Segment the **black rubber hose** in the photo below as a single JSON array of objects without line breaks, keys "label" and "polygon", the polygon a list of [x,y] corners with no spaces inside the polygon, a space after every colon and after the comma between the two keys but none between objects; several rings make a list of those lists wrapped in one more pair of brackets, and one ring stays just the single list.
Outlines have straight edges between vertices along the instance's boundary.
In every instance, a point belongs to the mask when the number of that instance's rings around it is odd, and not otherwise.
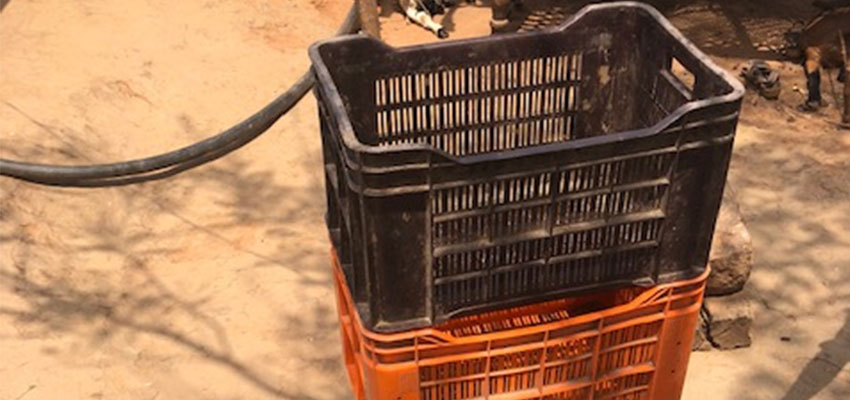
[{"label": "black rubber hose", "polygon": [[[246,144],[267,130],[299,101],[310,89],[314,82],[312,74],[308,71],[288,90],[262,109],[236,125],[212,137],[174,151],[146,158],[116,163],[79,166],[66,166],[37,164],[0,159],[0,175],[6,176],[38,183],[66,186],[108,186],[135,183],[170,176],[221,157]],[[359,27],[359,20],[355,5],[349,11],[343,24],[339,29],[337,35],[356,32]]]},{"label": "black rubber hose", "polygon": [[74,187],[110,187],[127,185],[140,183],[167,178],[217,159],[239,148],[253,140],[257,135],[242,139],[238,139],[226,144],[225,146],[215,149],[202,155],[179,164],[147,173],[107,178],[74,180],[24,179],[30,182],[53,186]]}]

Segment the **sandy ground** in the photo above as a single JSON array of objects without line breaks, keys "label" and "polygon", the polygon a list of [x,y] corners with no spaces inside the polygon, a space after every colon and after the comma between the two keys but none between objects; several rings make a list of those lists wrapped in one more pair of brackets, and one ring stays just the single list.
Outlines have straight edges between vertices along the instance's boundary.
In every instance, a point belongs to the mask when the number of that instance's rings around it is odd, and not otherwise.
[{"label": "sandy ground", "polygon": [[[162,182],[110,189],[60,189],[0,178],[0,399],[350,399],[343,369],[329,269],[315,101],[309,96],[261,138],[227,158]],[[0,152],[4,158],[71,164],[115,161],[149,155],[199,140],[241,120],[286,88],[309,65],[304,49],[315,40],[331,35],[347,11],[347,0],[218,0],[196,1],[134,0],[41,1],[0,0]],[[786,90],[777,104],[748,97],[739,129],[730,179],[755,242],[757,264],[749,288],[759,300],[753,348],[735,351],[700,353],[693,355],[684,400],[850,399],[850,133],[836,131],[826,120],[838,119],[834,106],[819,116],[804,116],[792,110],[801,97],[789,87],[804,86],[796,65],[779,64]],[[756,48],[811,10],[789,0],[780,2],[755,1],[710,7],[699,1],[655,2],[692,38],[732,70],[745,58],[760,56]],[[488,10],[464,6],[446,18],[454,38],[487,34]],[[395,45],[432,41],[434,37],[407,24],[396,14],[383,17],[386,38]],[[532,10],[525,27],[546,23],[572,11],[581,2],[571,2],[547,15]]]}]

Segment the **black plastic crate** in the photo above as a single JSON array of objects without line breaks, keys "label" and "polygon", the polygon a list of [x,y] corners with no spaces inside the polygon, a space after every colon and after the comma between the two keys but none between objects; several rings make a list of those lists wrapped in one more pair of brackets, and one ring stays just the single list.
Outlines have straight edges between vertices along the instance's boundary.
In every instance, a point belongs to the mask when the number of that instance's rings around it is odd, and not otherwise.
[{"label": "black plastic crate", "polygon": [[560,27],[549,30],[395,49],[361,35],[320,42],[309,49],[318,83],[314,91],[319,105],[326,175],[327,223],[363,322],[375,331],[388,332],[427,326],[461,314],[629,284],[648,285],[692,277],[704,271],[728,167],[743,87],[692,45],[653,8],[636,2],[588,6]]}]

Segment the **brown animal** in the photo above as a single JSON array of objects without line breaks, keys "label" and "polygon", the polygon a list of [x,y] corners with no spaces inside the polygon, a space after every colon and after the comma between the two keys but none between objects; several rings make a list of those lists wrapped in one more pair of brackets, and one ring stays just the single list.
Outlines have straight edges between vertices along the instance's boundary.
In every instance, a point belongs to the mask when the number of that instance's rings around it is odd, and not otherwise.
[{"label": "brown animal", "polygon": [[823,106],[820,88],[822,68],[839,68],[838,80],[845,83],[845,107],[843,118],[844,122],[850,122],[850,113],[846,104],[849,90],[846,60],[847,46],[850,42],[850,1],[840,0],[828,2],[815,2],[826,10],[811,21],[800,31],[789,34],[793,50],[790,54],[794,56],[802,56],[804,69],[806,75],[808,95],[806,102],[799,107],[804,111],[814,111]]}]

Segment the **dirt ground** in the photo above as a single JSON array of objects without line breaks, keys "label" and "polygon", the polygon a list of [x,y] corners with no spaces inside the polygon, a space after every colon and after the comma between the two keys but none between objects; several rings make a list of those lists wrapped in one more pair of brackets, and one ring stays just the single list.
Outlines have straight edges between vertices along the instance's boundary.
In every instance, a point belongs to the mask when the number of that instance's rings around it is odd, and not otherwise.
[{"label": "dirt ground", "polygon": [[[342,362],[323,218],[324,200],[315,100],[309,95],[264,136],[224,159],[164,181],[108,189],[68,189],[39,186],[0,177],[0,399],[350,399]],[[199,140],[240,121],[287,88],[309,65],[305,50],[310,43],[331,35],[348,10],[346,0],[217,0],[195,1],[137,0],[0,0],[0,154],[5,158],[68,164],[117,161],[154,154]],[[754,240],[757,264],[748,288],[758,300],[752,348],[728,352],[697,353],[692,357],[684,400],[850,399],[850,133],[835,130],[838,87],[823,79],[826,98],[834,105],[815,116],[799,114],[793,106],[803,98],[791,88],[805,86],[798,66],[777,62],[785,88],[779,102],[770,102],[747,95],[729,179]],[[736,73],[746,58],[772,56],[759,49],[778,41],[783,30],[813,13],[802,0],[746,1],[654,1],[695,42]],[[445,18],[454,38],[488,34],[488,10],[466,5]],[[529,29],[560,20],[584,2],[529,1],[521,28]],[[393,14],[382,17],[386,39],[396,45],[433,41],[433,37]]]}]

